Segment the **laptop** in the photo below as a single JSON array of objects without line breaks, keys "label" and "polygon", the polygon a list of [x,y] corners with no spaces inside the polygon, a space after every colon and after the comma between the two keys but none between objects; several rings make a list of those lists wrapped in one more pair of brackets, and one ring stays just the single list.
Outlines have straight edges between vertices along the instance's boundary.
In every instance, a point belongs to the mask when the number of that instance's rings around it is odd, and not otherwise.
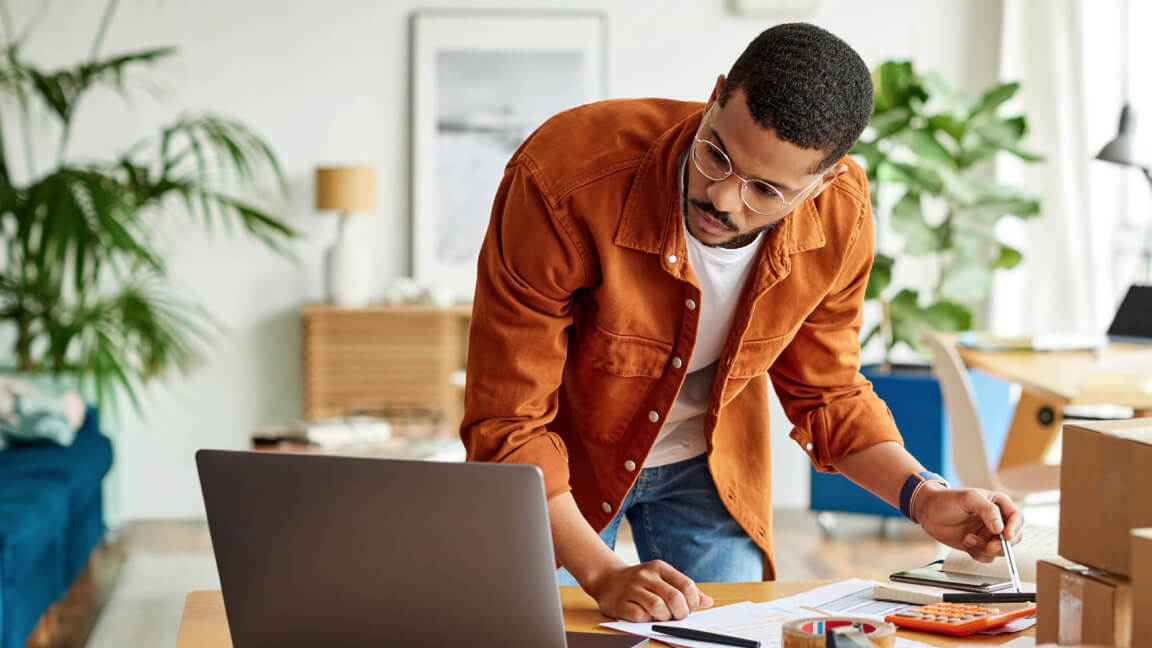
[{"label": "laptop", "polygon": [[1152,285],[1131,285],[1120,305],[1108,330],[1109,339],[1116,342],[1124,342],[1144,344],[1152,344]]},{"label": "laptop", "polygon": [[196,458],[233,646],[239,648],[430,646],[569,648],[576,646],[637,646],[646,643],[636,636],[575,633],[566,638],[557,582],[542,474],[536,466],[480,463],[444,463],[276,453],[200,450]]}]

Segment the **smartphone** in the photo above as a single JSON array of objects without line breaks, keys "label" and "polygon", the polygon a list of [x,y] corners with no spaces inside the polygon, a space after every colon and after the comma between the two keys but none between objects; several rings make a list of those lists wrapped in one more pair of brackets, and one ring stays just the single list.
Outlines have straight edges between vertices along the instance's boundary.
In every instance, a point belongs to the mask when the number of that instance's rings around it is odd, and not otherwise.
[{"label": "smartphone", "polygon": [[897,572],[889,575],[892,582],[901,582],[974,592],[995,592],[1013,587],[1011,580],[953,572],[946,572],[939,569],[942,562],[938,561],[929,565],[919,568]]}]

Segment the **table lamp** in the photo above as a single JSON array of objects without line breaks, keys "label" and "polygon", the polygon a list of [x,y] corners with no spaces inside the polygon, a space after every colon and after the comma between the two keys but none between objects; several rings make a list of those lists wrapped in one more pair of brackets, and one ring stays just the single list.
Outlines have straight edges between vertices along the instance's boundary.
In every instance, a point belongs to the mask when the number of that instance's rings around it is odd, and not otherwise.
[{"label": "table lamp", "polygon": [[372,296],[372,283],[374,275],[370,250],[348,232],[348,223],[354,213],[370,212],[376,209],[376,167],[369,165],[325,167],[316,169],[316,196],[315,209],[320,210],[338,210],[339,220],[337,238],[325,255],[327,297],[329,302],[344,307],[361,307],[368,304]]},{"label": "table lamp", "polygon": [[[1097,155],[1096,159],[1141,169],[1152,187],[1152,145],[1147,138],[1140,138],[1137,134],[1135,111],[1126,102],[1121,111],[1117,136],[1107,143]],[[1144,265],[1146,284],[1152,284],[1152,213],[1148,217],[1147,233],[1141,254]]]}]

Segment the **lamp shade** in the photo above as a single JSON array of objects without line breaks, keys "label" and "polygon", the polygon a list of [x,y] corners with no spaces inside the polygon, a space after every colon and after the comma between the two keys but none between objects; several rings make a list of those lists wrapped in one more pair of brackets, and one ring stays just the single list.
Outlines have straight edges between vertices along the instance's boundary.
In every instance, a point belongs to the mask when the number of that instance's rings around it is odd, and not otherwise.
[{"label": "lamp shade", "polygon": [[318,168],[316,172],[316,200],[315,207],[319,210],[334,209],[352,212],[362,212],[375,210],[377,201],[376,182],[376,167],[371,165],[328,167]]},{"label": "lamp shade", "polygon": [[1096,157],[1100,160],[1147,169],[1152,168],[1152,145],[1144,138],[1139,137],[1136,125],[1136,116],[1130,105],[1124,104],[1120,117],[1117,135],[1103,147]]}]

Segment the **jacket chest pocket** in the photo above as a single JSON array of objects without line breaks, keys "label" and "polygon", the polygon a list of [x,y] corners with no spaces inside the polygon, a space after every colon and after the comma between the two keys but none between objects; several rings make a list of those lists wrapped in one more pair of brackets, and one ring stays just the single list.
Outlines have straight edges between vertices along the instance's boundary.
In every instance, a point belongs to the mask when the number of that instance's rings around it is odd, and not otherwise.
[{"label": "jacket chest pocket", "polygon": [[579,427],[582,436],[604,442],[614,442],[621,439],[645,402],[653,385],[664,373],[673,348],[670,344],[641,337],[616,334],[592,323],[570,345],[568,362],[565,368],[563,396],[566,405],[572,409],[573,419]]},{"label": "jacket chest pocket", "polygon": [[742,344],[737,355],[733,360],[732,365],[724,384],[721,406],[727,405],[741,393],[753,379],[766,375],[783,350],[794,336],[790,333],[770,338],[746,341]]}]

